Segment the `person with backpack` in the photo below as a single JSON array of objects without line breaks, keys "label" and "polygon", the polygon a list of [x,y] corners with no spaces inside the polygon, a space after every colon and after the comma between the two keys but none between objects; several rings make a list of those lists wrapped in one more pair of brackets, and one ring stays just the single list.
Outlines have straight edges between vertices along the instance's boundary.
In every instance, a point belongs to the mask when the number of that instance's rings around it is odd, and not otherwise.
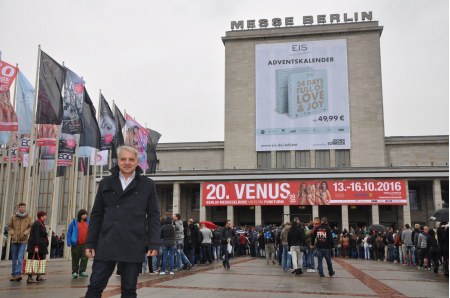
[{"label": "person with backpack", "polygon": [[275,236],[273,232],[271,231],[270,226],[265,228],[263,235],[264,239],[265,250],[266,262],[268,266],[270,260],[274,265],[275,263]]},{"label": "person with backpack", "polygon": [[393,244],[395,249],[394,258],[394,263],[398,263],[397,262],[401,264],[403,263],[403,259],[402,246],[403,244],[401,240],[401,231],[399,230],[397,230],[393,237],[394,239],[394,244]]},{"label": "person with backpack", "polygon": [[333,268],[331,258],[331,250],[334,246],[334,242],[332,238],[332,233],[330,228],[328,224],[328,217],[322,217],[320,226],[313,231],[311,238],[311,245],[317,252],[319,277],[325,277],[323,270],[323,258],[325,258],[327,265],[329,276],[331,277],[336,274]]},{"label": "person with backpack", "polygon": [[374,245],[374,250],[375,260],[378,261],[383,261],[383,257],[385,244],[384,242],[385,242],[384,238],[381,232],[377,233],[379,234],[375,234]]}]

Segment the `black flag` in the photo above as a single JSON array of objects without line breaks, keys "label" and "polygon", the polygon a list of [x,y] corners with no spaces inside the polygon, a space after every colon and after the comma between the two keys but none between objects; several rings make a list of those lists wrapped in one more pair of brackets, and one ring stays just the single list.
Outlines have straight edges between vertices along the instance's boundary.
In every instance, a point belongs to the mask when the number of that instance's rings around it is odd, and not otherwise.
[{"label": "black flag", "polygon": [[116,127],[113,114],[105,98],[101,94],[100,99],[100,112],[99,125],[101,136],[100,144],[101,146],[101,150],[111,150],[113,146],[115,140],[116,134]]},{"label": "black flag", "polygon": [[62,89],[64,85],[66,72],[65,68],[59,64],[49,56],[45,52],[41,51],[40,60],[39,83],[39,89],[37,105],[36,120],[36,124],[54,124],[58,125],[61,124],[63,115],[63,104]]},{"label": "black flag", "polygon": [[117,165],[117,150],[120,146],[124,145],[124,139],[123,135],[122,130],[126,123],[126,121],[122,113],[121,113],[119,108],[114,104],[114,119],[116,127],[116,134],[112,150],[112,160],[113,166]]},{"label": "black flag", "polygon": [[157,163],[156,148],[158,143],[161,136],[161,134],[156,131],[150,129],[146,129],[148,130],[148,138],[146,154],[147,152],[147,163],[148,161],[149,168],[146,172],[152,174],[156,172]]},{"label": "black flag", "polygon": [[92,102],[86,89],[84,89],[84,93],[83,110],[81,117],[82,127],[82,132],[80,136],[80,146],[86,146],[94,148],[100,149],[100,132],[97,120],[96,119],[96,110]]}]

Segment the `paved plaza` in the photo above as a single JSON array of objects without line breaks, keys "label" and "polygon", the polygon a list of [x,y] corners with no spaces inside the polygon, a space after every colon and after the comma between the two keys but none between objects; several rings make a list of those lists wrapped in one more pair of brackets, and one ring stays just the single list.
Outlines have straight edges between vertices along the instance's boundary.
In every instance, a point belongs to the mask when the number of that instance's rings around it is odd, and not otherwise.
[{"label": "paved plaza", "polygon": [[[336,276],[320,278],[318,273],[306,273],[295,278],[291,273],[282,271],[278,265],[267,265],[264,258],[239,257],[233,259],[231,263],[231,270],[225,270],[220,262],[215,262],[211,265],[203,266],[198,266],[189,271],[176,272],[174,276],[166,276],[144,274],[139,277],[138,284],[138,297],[213,297],[217,298],[224,297],[262,298],[267,297],[445,297],[449,297],[449,285],[441,270],[438,274],[432,272],[420,271],[415,268],[391,263],[350,259],[334,259],[333,263]],[[0,297],[37,297],[84,297],[89,279],[72,279],[70,261],[61,259],[50,260],[48,268],[47,281],[37,284],[28,285],[25,279],[20,282],[9,282],[11,261],[1,261],[0,266]],[[120,297],[120,278],[113,275],[102,297]],[[89,261],[88,273],[90,273],[92,261]]]}]

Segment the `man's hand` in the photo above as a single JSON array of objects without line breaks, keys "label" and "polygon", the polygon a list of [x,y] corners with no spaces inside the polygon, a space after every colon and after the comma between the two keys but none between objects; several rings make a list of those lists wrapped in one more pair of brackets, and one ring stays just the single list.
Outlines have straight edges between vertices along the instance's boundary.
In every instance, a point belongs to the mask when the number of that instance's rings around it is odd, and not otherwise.
[{"label": "man's hand", "polygon": [[95,255],[95,249],[92,249],[89,248],[85,249],[85,255],[89,258],[93,258]]},{"label": "man's hand", "polygon": [[147,256],[151,256],[152,257],[157,256],[158,252],[157,250],[148,250],[147,255]]},{"label": "man's hand", "polygon": [[34,246],[34,252],[38,253],[39,251],[39,247],[38,246]]}]

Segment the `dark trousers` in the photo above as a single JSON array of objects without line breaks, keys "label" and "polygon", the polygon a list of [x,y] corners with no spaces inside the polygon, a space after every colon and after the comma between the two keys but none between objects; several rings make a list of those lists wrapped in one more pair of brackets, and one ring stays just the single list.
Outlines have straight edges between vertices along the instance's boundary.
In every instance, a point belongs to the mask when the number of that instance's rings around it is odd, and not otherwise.
[{"label": "dark trousers", "polygon": [[[103,292],[107,285],[108,281],[114,270],[117,262],[115,261],[104,261],[94,260],[92,268],[92,272],[87,292],[84,298],[100,298]],[[136,290],[138,274],[138,267],[143,263],[125,262],[119,262],[120,266],[121,286],[121,298],[133,298],[137,297]]]},{"label": "dark trousers", "polygon": [[201,245],[202,255],[202,261],[203,265],[207,260],[210,263],[212,263],[211,248],[211,244],[205,243]]},{"label": "dark trousers", "polygon": [[76,273],[79,274],[85,272],[87,267],[88,259],[85,253],[85,245],[77,245],[72,247],[71,246],[72,264],[72,273]]}]

